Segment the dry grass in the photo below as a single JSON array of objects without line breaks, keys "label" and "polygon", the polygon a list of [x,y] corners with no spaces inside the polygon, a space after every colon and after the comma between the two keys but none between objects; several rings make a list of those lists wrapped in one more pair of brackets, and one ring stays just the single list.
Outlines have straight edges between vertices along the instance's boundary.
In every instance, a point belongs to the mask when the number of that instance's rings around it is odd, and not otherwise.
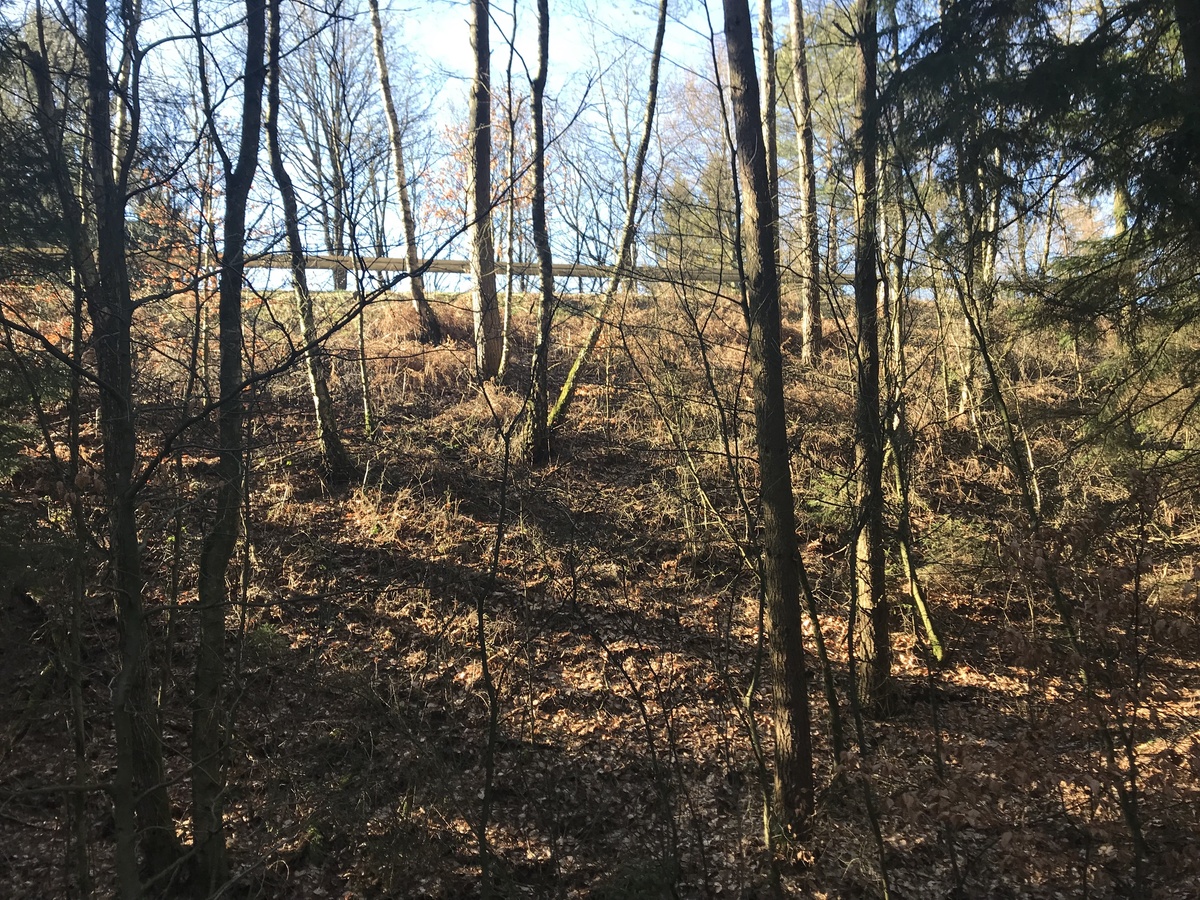
[{"label": "dry grass", "polygon": [[[501,506],[503,431],[522,410],[529,336],[516,340],[509,388],[477,386],[463,298],[441,298],[449,340],[435,349],[415,345],[409,307],[390,302],[368,308],[366,337],[379,430],[370,442],[358,435],[357,334],[347,330],[331,344],[338,409],[364,476],[348,487],[324,486],[315,463],[302,377],[293,372],[256,396],[245,609],[231,611],[233,723],[228,821],[232,854],[251,896],[462,897],[480,893],[477,835],[489,719],[475,612],[482,603],[488,658],[499,700],[489,842],[498,897],[754,897],[769,891],[758,771],[739,701],[759,661],[757,592],[732,543],[746,534],[732,475],[753,486],[752,415],[740,315],[728,299],[668,291],[627,302],[621,329],[607,332],[551,466],[535,471],[513,464]],[[1064,357],[1032,341],[1015,342],[1008,361],[1049,494],[1044,528],[1026,528],[1002,451],[947,423],[929,322],[915,323],[910,401],[915,520],[930,598],[954,653],[949,667],[930,670],[906,610],[897,614],[895,642],[901,711],[869,727],[868,752],[832,760],[823,698],[812,688],[820,782],[829,785],[835,769],[847,778],[825,794],[810,839],[780,859],[785,891],[800,897],[876,897],[885,870],[896,897],[1037,897],[1130,895],[1133,844],[1115,799],[1129,756],[1108,759],[1096,725],[1103,720],[1135,750],[1151,895],[1196,896],[1200,767],[1196,525],[1190,502],[1199,481],[1186,466],[1160,472],[1152,494],[1130,492],[1130,469],[1089,461],[1075,443],[1078,403]],[[831,329],[831,349],[820,372],[788,371],[801,543],[823,609],[820,624],[844,690],[852,382],[844,341]],[[154,485],[143,524],[157,641],[165,640],[169,574],[177,551],[184,569],[163,717],[172,773],[186,775],[187,688],[200,505],[211,480],[201,451],[188,455],[178,490],[165,473]],[[52,637],[66,613],[65,587],[44,559],[29,580],[48,624],[17,622],[12,628],[37,653],[7,657],[12,710],[29,706],[35,670],[50,663],[52,689],[4,740],[7,792],[71,781],[65,683]],[[71,896],[62,860],[68,817],[60,796],[16,794],[0,802],[0,890],[10,896]],[[86,689],[90,767],[100,773],[113,763],[105,706],[113,669],[113,627],[98,598],[89,605]],[[63,515],[54,498],[40,499],[37,462],[13,479],[4,500],[34,547]],[[1093,661],[1091,685],[1084,685],[1048,602],[1048,568],[1072,597]],[[86,824],[102,894],[110,881],[107,807],[91,797]],[[561,378],[586,329],[587,318],[565,315],[553,370]],[[258,362],[264,368],[286,348],[279,331],[263,327]],[[879,811],[883,853],[870,837],[861,787],[868,783]],[[752,721],[767,739],[767,692],[760,687]],[[180,550],[165,539],[177,508],[186,522]],[[500,514],[506,526],[496,571],[489,568]],[[185,810],[185,781],[173,789]]]}]

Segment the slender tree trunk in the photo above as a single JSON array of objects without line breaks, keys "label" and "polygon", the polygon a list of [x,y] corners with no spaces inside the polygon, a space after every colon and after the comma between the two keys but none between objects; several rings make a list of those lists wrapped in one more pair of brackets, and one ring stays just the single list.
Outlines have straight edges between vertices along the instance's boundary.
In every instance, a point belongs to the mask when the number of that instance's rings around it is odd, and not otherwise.
[{"label": "slender tree trunk", "polygon": [[880,368],[878,298],[878,207],[876,157],[878,145],[877,99],[877,55],[878,49],[876,0],[857,0],[854,16],[857,56],[854,156],[856,256],[854,282],[857,333],[856,354],[856,417],[855,440],[856,493],[858,513],[855,564],[857,614],[855,635],[856,689],[862,708],[880,714],[887,710],[891,664],[890,639],[890,609],[886,594],[883,477],[884,440],[880,411]]},{"label": "slender tree trunk", "polygon": [[486,381],[498,375],[503,338],[497,298],[491,204],[491,112],[489,14],[489,0],[471,0],[470,34],[475,64],[475,75],[470,94],[471,144],[469,171],[468,224],[471,242],[471,271],[473,282],[473,308],[478,376]]},{"label": "slender tree trunk", "polygon": [[125,27],[120,60],[118,65],[115,96],[116,113],[114,126],[113,181],[119,183],[124,179],[121,170],[129,156],[128,151],[133,125],[131,118],[136,112],[131,103],[132,95],[130,89],[135,76],[136,36],[142,17],[142,0],[134,0],[121,6]]},{"label": "slender tree trunk", "polygon": [[507,370],[511,344],[512,309],[514,297],[514,242],[516,223],[516,154],[515,133],[516,119],[511,104],[513,96],[511,86],[511,57],[508,73],[508,121],[509,127],[506,153],[507,159],[508,201],[506,205],[505,258],[505,291],[502,309],[502,344],[499,377],[503,378]]},{"label": "slender tree trunk", "polygon": [[[988,393],[982,386],[981,357],[992,341],[992,318],[995,300],[1001,200],[999,187],[991,184],[982,163],[971,178],[965,165],[960,165],[959,182],[960,205],[966,214],[969,232],[967,272],[964,279],[966,309],[962,326],[963,353],[965,357],[959,412],[967,416],[979,434],[982,429],[982,408]],[[994,153],[993,162],[997,175],[1000,170],[1001,160],[998,148]]]},{"label": "slender tree trunk", "polygon": [[[73,833],[69,854],[74,883],[79,898],[92,896],[93,884],[88,850],[89,838],[86,785],[92,779],[88,756],[88,732],[83,692],[84,683],[82,649],[82,638],[87,596],[86,588],[88,552],[91,536],[82,505],[77,498],[71,505],[75,540],[71,562],[71,593],[70,622],[65,630],[63,650],[66,656],[70,703],[70,730],[75,755],[74,782],[77,792],[68,799],[68,809],[72,819]],[[74,365],[69,377],[68,424],[70,462],[69,475],[73,482],[81,470],[80,437],[80,392],[81,384],[80,369],[83,350],[83,286],[74,278],[71,355]]]},{"label": "slender tree trunk", "polygon": [[[901,198],[905,181],[901,159],[894,153],[889,156],[884,172],[889,184],[883,193],[890,198],[882,218],[888,256],[887,264],[884,268],[883,302],[889,352],[884,357],[884,373],[889,409],[885,432],[894,472],[894,484],[898,501],[896,534],[901,565],[907,580],[911,601],[924,630],[930,654],[937,664],[944,663],[946,653],[931,613],[917,567],[912,526],[910,464],[914,442],[907,418],[907,319],[909,307],[905,266],[908,260],[909,217]],[[890,54],[891,72],[897,75],[901,70],[898,42],[892,41]],[[899,27],[895,7],[888,9],[888,28],[895,35]],[[905,113],[902,101],[895,111],[898,120],[903,121]]]},{"label": "slender tree trunk", "polygon": [[[500,381],[505,378],[510,358],[512,313],[514,298],[514,249],[517,238],[516,229],[516,219],[518,198],[517,151],[516,129],[519,116],[518,99],[514,96],[513,83],[513,69],[516,56],[515,40],[509,40],[507,60],[505,71],[506,167],[505,237],[505,290],[501,312],[502,320],[501,356],[498,375]],[[518,26],[519,0],[513,0],[511,18],[514,37]]]},{"label": "slender tree trunk", "polygon": [[[109,555],[118,632],[120,669],[113,684],[112,698],[115,745],[115,765],[112,791],[117,887],[120,900],[135,900],[142,895],[138,859],[139,796],[135,722],[158,722],[137,707],[139,679],[145,679],[146,630],[141,599],[141,570],[135,527],[132,548],[122,543],[128,539],[127,512],[117,515],[123,491],[128,492],[132,477],[135,444],[122,432],[133,428],[131,391],[131,364],[122,361],[129,356],[129,318],[132,314],[132,300],[125,298],[118,282],[101,282],[102,262],[116,274],[124,264],[124,214],[111,224],[117,230],[105,232],[105,254],[93,243],[85,213],[88,197],[77,195],[64,144],[63,118],[56,107],[43,23],[38,17],[38,50],[28,49],[23,57],[37,94],[37,120],[61,206],[71,262],[91,320],[100,393],[100,426],[102,438],[105,499],[109,512]],[[98,8],[88,10],[89,128],[98,128],[110,140],[104,3],[91,0]],[[96,217],[112,209],[112,200],[100,204],[99,186],[111,184],[114,168],[111,153],[92,144],[88,166],[105,168],[107,174],[98,178],[93,206]],[[164,771],[160,756],[157,763],[150,759],[150,776]],[[114,238],[119,243],[120,261],[112,260]]]},{"label": "slender tree trunk", "polygon": [[896,245],[892,247],[883,294],[885,319],[890,335],[890,354],[886,357],[885,374],[891,411],[886,433],[894,472],[894,483],[898,501],[896,534],[901,565],[909,586],[909,594],[924,631],[931,656],[939,664],[945,660],[945,650],[935,625],[917,568],[911,520],[911,485],[909,471],[913,441],[907,418],[907,372],[905,350],[906,343],[904,321],[906,308],[902,265],[905,257],[906,225],[902,213],[897,210],[895,214],[900,220],[896,229]]},{"label": "slender tree trunk", "polygon": [[536,71],[531,83],[531,108],[533,131],[533,177],[532,220],[533,236],[539,264],[540,290],[537,304],[535,345],[532,359],[530,416],[526,452],[531,462],[536,466],[548,462],[552,451],[550,439],[548,370],[551,329],[555,302],[552,257],[546,217],[544,98],[547,74],[549,42],[549,23],[548,0],[537,0],[538,45]]},{"label": "slender tree trunk", "polygon": [[[332,253],[340,258],[346,256],[346,227],[347,213],[346,209],[348,182],[342,157],[348,137],[342,124],[340,104],[334,103],[328,126],[326,141],[330,151],[330,165],[332,181],[330,188],[330,195],[332,210],[331,221],[332,239],[329,245]],[[340,266],[334,270],[334,290],[343,291],[348,290],[348,270]]]},{"label": "slender tree trunk", "polygon": [[747,306],[760,480],[761,521],[763,536],[762,576],[764,585],[768,651],[772,667],[773,723],[775,742],[775,813],[783,826],[803,831],[814,810],[814,784],[806,671],[804,666],[799,597],[800,575],[784,404],[778,271],[772,262],[775,242],[754,61],[753,44],[747,0],[724,0],[725,25],[739,180],[742,196],[741,272]]},{"label": "slender tree trunk", "polygon": [[637,214],[646,160],[652,138],[658,94],[659,72],[667,18],[668,0],[660,0],[654,46],[652,52],[646,106],[642,130],[631,174],[625,218],[617,245],[615,269],[609,280],[594,321],[570,369],[549,417],[549,426],[552,430],[562,421],[574,397],[581,371],[597,345],[608,315],[623,279],[633,280],[633,274],[630,270],[637,225]]},{"label": "slender tree trunk", "polygon": [[313,303],[306,276],[306,261],[300,229],[298,207],[293,183],[284,163],[278,130],[281,73],[279,8],[277,0],[270,3],[268,83],[268,106],[266,120],[266,130],[271,168],[281,196],[291,272],[301,332],[301,341],[305,347],[304,362],[316,416],[316,430],[324,468],[331,477],[339,480],[349,477],[356,469],[340,437],[328,385],[328,372],[323,348],[315,344],[316,332]]},{"label": "slender tree trunk", "polygon": [[792,57],[793,66],[792,81],[795,98],[793,108],[800,146],[800,254],[799,267],[801,287],[802,335],[801,364],[812,367],[820,357],[823,339],[819,279],[821,257],[817,231],[817,208],[814,134],[808,72],[803,0],[790,0]]},{"label": "slender tree trunk", "polygon": [[780,260],[779,233],[779,177],[778,164],[776,55],[772,0],[760,0],[759,11],[761,82],[761,100],[762,126],[769,194],[771,204],[774,241],[774,263],[778,270]]},{"label": "slender tree trunk", "polygon": [[197,612],[199,634],[196,661],[191,744],[192,815],[197,887],[212,892],[225,883],[229,874],[223,818],[225,786],[226,712],[224,704],[226,617],[230,600],[227,576],[239,530],[243,479],[242,442],[243,417],[242,386],[242,291],[248,198],[257,167],[262,115],[262,95],[267,73],[265,62],[266,0],[246,0],[246,49],[242,121],[236,166],[222,149],[225,172],[226,205],[219,282],[219,334],[218,486],[213,519],[202,543],[199,567]]},{"label": "slender tree trunk", "polygon": [[395,107],[384,43],[378,0],[369,0],[374,42],[374,51],[387,124],[397,190],[401,208],[413,307],[418,319],[418,341],[435,345],[443,339],[441,326],[426,297],[417,246],[415,222],[409,190],[400,122]]},{"label": "slender tree trunk", "polygon": [[[136,418],[133,397],[133,364],[131,328],[134,309],[127,260],[125,164],[114,154],[111,106],[112,81],[107,58],[108,6],[105,0],[88,0],[86,10],[88,116],[92,202],[96,225],[95,259],[82,270],[92,276],[84,281],[93,334],[98,379],[101,386],[99,408],[109,520],[110,558],[118,624],[120,669],[112,687],[117,758],[114,795],[118,841],[125,850],[117,860],[121,894],[135,897],[140,890],[136,861],[127,858],[135,828],[145,870],[152,877],[178,862],[180,851],[166,785],[158,711],[151,684],[148,656],[149,637],[142,599],[143,583],[136,511],[137,499],[133,475],[137,457]],[[77,254],[89,254],[83,216],[78,216]],[[131,120],[126,146],[135,146],[138,136]]]},{"label": "slender tree trunk", "polygon": [[943,273],[935,273],[932,280],[933,310],[935,314],[937,331],[937,346],[939,357],[940,380],[942,391],[942,426],[950,422],[952,417],[952,368],[950,354],[953,337],[949,311],[945,309],[946,280]]},{"label": "slender tree trunk", "polygon": [[363,412],[363,425],[364,433],[368,438],[374,434],[375,426],[375,418],[371,394],[371,381],[366,351],[365,306],[363,306],[356,317],[359,371]]}]

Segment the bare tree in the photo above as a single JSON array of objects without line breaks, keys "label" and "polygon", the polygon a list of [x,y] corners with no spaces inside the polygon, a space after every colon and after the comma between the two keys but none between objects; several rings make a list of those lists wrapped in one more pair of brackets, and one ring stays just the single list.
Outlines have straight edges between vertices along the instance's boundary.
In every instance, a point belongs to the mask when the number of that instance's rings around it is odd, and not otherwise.
[{"label": "bare tree", "polygon": [[[139,482],[136,478],[138,425],[133,399],[133,352],[131,332],[135,308],[127,259],[128,236],[125,216],[133,154],[139,139],[139,109],[133,105],[121,141],[115,139],[113,121],[113,76],[108,61],[109,8],[106,0],[87,0],[82,41],[86,83],[85,120],[87,154],[79,178],[68,158],[65,112],[57,107],[44,16],[36,14],[37,45],[24,47],[24,60],[34,84],[38,126],[62,211],[68,252],[91,324],[99,397],[99,422],[102,439],[105,503],[108,514],[108,550],[119,640],[119,670],[111,688],[116,755],[112,790],[119,894],[125,900],[142,896],[142,880],[137,851],[141,848],[145,870],[154,877],[168,870],[182,858],[169,799],[156,700],[151,687],[148,657],[149,636],[143,599],[143,576],[137,516]],[[122,46],[136,47],[140,22],[130,9],[122,21]],[[140,73],[130,71],[130,82],[135,84]]]},{"label": "bare tree", "polygon": [[266,0],[246,0],[242,111],[236,161],[231,156],[215,125],[215,112],[208,83],[205,46],[201,37],[199,3],[193,5],[201,85],[211,138],[223,165],[225,181],[225,211],[220,259],[218,329],[219,367],[218,450],[217,473],[219,480],[211,522],[202,542],[198,586],[199,637],[196,662],[191,744],[193,836],[198,887],[214,893],[228,878],[224,818],[225,789],[226,711],[224,702],[226,617],[230,602],[227,574],[239,532],[243,479],[242,287],[244,274],[248,199],[257,168],[261,134],[262,96],[267,74],[264,54],[266,39]]},{"label": "bare tree", "polygon": [[[340,257],[357,253],[355,233],[370,191],[368,177],[378,158],[388,153],[383,134],[368,45],[372,42],[370,29],[339,0],[324,0],[318,4],[297,4],[295,24],[299,29],[297,44],[283,59],[281,107],[285,154],[292,151],[307,164],[293,170],[298,194],[310,194],[313,216],[320,228],[327,251]],[[349,288],[349,266],[333,270],[333,286],[337,291]],[[287,134],[288,124],[295,130]]]},{"label": "bare tree", "polygon": [[279,135],[280,80],[280,13],[278,0],[271,0],[269,11],[268,62],[268,108],[265,122],[271,168],[281,196],[290,266],[304,350],[304,364],[315,409],[317,437],[325,470],[334,478],[345,479],[356,469],[339,435],[328,384],[328,370],[323,348],[317,344],[313,301],[307,279],[305,255],[294,185],[285,165]]},{"label": "bare tree", "polygon": [[742,193],[740,262],[748,324],[760,477],[760,497],[763,550],[761,568],[772,677],[775,750],[775,814],[785,827],[804,828],[814,810],[814,782],[806,672],[804,665],[799,597],[801,565],[797,543],[784,401],[778,271],[774,263],[775,231],[765,157],[748,0],[724,0],[725,30],[739,179]]},{"label": "bare tree", "polygon": [[610,277],[592,325],[571,367],[548,418],[548,427],[553,428],[561,422],[574,396],[581,371],[595,349],[616,296],[624,279],[632,279],[631,264],[637,231],[638,211],[646,160],[653,135],[656,109],[658,98],[659,74],[667,18],[668,0],[660,0],[654,44],[651,55],[646,104],[641,133],[630,175],[624,223],[615,250],[615,267]]},{"label": "bare tree", "polygon": [[380,88],[386,117],[397,192],[401,208],[406,257],[410,275],[409,282],[414,310],[418,320],[418,341],[435,344],[442,340],[441,326],[426,297],[418,250],[412,201],[410,196],[403,142],[403,131],[395,106],[384,43],[378,0],[369,0],[373,34],[374,53],[378,71]]},{"label": "bare tree", "polygon": [[489,0],[471,0],[470,36],[474,54],[475,72],[470,95],[471,136],[468,169],[468,223],[471,247],[470,265],[473,282],[473,308],[476,350],[476,363],[479,377],[485,380],[493,378],[498,374],[502,351],[503,339],[497,296],[491,205],[491,98],[490,75]]}]

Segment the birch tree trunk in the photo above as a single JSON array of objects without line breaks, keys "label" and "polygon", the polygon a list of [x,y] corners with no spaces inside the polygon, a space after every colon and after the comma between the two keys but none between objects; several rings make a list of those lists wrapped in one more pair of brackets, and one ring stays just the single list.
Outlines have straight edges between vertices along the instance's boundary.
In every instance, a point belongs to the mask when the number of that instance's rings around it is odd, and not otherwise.
[{"label": "birch tree trunk", "polygon": [[417,246],[415,222],[411,197],[409,191],[401,127],[395,107],[384,44],[378,0],[369,0],[373,34],[374,50],[387,125],[397,191],[401,207],[407,265],[409,269],[413,308],[418,318],[418,339],[421,343],[436,344],[442,340],[441,326],[426,297]]},{"label": "birch tree trunk", "polygon": [[772,671],[775,772],[774,813],[784,827],[803,828],[814,810],[814,784],[806,671],[804,665],[799,598],[799,553],[797,542],[784,404],[778,271],[772,263],[775,240],[756,77],[748,0],[724,0],[725,28],[739,180],[742,194],[741,263],[750,339],[750,355],[760,476],[760,497],[763,550],[761,569],[764,591],[768,649]]}]

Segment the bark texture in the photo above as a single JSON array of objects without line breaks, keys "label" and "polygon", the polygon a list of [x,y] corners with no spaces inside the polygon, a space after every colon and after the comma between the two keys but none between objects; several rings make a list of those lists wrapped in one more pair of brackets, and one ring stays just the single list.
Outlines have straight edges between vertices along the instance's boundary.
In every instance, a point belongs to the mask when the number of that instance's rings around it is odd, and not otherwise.
[{"label": "bark texture", "polygon": [[760,501],[763,551],[761,569],[764,589],[768,647],[772,670],[773,728],[775,743],[775,814],[786,827],[803,828],[814,810],[814,786],[806,671],[804,666],[799,598],[799,566],[784,403],[778,273],[773,263],[775,240],[754,61],[754,51],[747,0],[724,0],[725,27],[739,179],[742,195],[742,275],[747,306],[760,479]]},{"label": "bark texture", "polygon": [[469,183],[468,223],[471,247],[471,272],[473,280],[473,310],[478,376],[485,380],[495,378],[499,371],[503,341],[496,286],[495,256],[491,209],[491,111],[489,12],[489,0],[471,0],[470,38],[475,60],[475,73],[470,95],[471,142],[469,158]]},{"label": "bark texture", "polygon": [[759,13],[761,79],[761,93],[760,97],[764,146],[766,155],[765,159],[771,208],[771,220],[773,228],[774,252],[774,264],[778,268],[780,260],[779,235],[779,218],[780,214],[777,121],[777,92],[776,59],[772,0],[760,0]]},{"label": "bark texture", "polygon": [[858,0],[854,14],[857,57],[854,124],[855,242],[856,250],[854,284],[857,329],[855,455],[858,520],[854,559],[856,618],[854,641],[858,701],[866,712],[881,713],[887,709],[890,686],[890,611],[885,588],[884,504],[883,489],[884,434],[880,413],[880,372],[878,291],[878,206],[876,157],[878,146],[877,100],[877,12],[875,0]]},{"label": "bark texture", "polygon": [[801,363],[807,366],[814,365],[820,357],[823,339],[819,279],[821,257],[817,231],[817,208],[814,134],[808,73],[806,35],[802,0],[790,0],[790,20],[792,52],[792,81],[794,96],[793,112],[800,141],[800,251],[799,268],[801,287]]}]

